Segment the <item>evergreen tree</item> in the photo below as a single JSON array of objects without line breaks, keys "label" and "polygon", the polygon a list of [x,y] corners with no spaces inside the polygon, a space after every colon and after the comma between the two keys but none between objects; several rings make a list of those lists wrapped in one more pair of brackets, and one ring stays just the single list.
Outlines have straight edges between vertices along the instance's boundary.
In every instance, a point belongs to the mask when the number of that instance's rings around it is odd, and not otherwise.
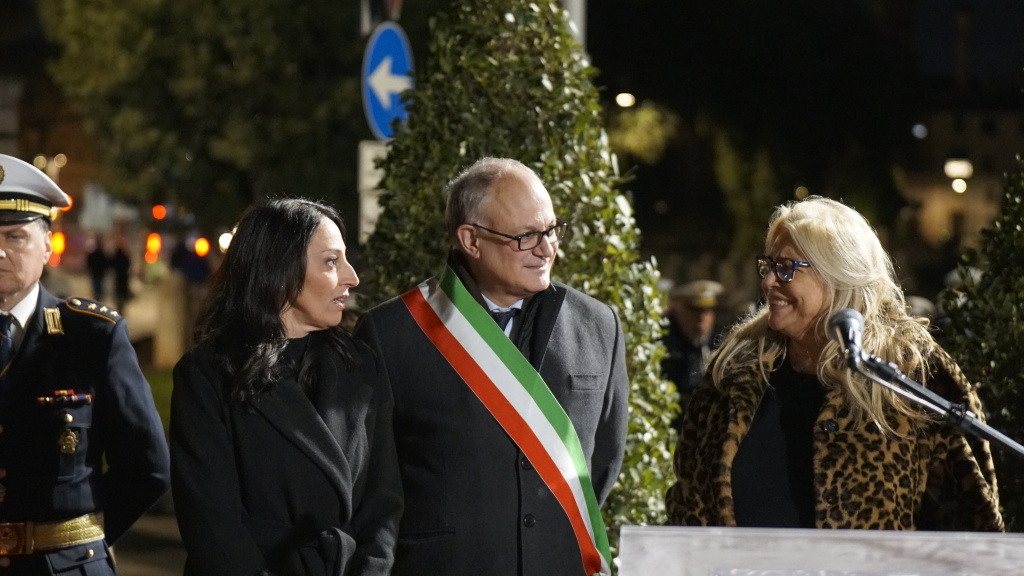
[{"label": "evergreen tree", "polygon": [[603,507],[613,548],[617,541],[617,527],[624,524],[658,523],[664,520],[663,495],[672,478],[669,432],[675,404],[674,388],[659,377],[661,297],[655,287],[658,275],[653,262],[638,257],[639,240],[630,200],[617,188],[621,180],[603,128],[597,90],[590,81],[595,73],[570,31],[567,14],[556,0],[463,0],[431,22],[430,54],[416,72],[415,87],[408,95],[409,122],[398,127],[383,164],[383,212],[365,250],[364,280],[372,300],[404,292],[443,268],[448,246],[443,221],[443,186],[460,171],[482,156],[513,157],[532,167],[545,182],[560,218],[571,222],[571,234],[561,243],[554,276],[610,305],[619,313],[626,338],[627,367],[631,382],[630,415],[626,455],[618,484]]},{"label": "evergreen tree", "polygon": [[[1001,213],[989,228],[984,229],[982,252],[968,251],[958,269],[961,287],[943,293],[943,303],[949,318],[944,344],[969,378],[978,383],[989,424],[1017,442],[1024,441],[1024,358],[1020,346],[1024,339],[1024,240],[1024,163],[1018,158],[1022,169],[1006,176],[1004,204]],[[1024,461],[1015,454],[994,445],[993,449],[999,485],[1000,501],[1008,530],[1024,532]],[[978,276],[973,268],[983,271]]]},{"label": "evergreen tree", "polygon": [[[371,136],[361,110],[360,71],[365,40],[359,33],[359,3],[322,0],[39,0],[40,13],[47,35],[59,50],[47,69],[98,144],[104,164],[103,185],[122,200],[141,203],[162,202],[184,208],[209,227],[232,224],[246,205],[264,196],[284,193],[320,198],[338,205],[345,214],[356,214],[357,203],[354,189],[358,140]],[[403,12],[412,40],[425,35],[426,15],[449,0],[418,0]]]}]

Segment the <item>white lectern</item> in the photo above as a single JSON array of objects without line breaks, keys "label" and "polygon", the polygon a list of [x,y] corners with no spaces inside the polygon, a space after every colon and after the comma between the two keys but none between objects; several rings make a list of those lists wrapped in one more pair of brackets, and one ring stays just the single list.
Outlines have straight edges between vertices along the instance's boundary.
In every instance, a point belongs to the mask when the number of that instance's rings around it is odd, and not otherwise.
[{"label": "white lectern", "polygon": [[846,530],[775,529],[688,527],[655,527],[623,526],[620,533],[620,576],[1024,576],[1024,534],[1002,534],[955,532],[913,532]]}]

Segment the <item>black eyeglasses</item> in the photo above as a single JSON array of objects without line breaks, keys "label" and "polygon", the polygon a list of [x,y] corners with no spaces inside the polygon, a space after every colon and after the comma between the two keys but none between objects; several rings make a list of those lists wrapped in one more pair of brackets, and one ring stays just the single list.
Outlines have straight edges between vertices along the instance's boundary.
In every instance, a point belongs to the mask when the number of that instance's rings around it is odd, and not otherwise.
[{"label": "black eyeglasses", "polygon": [[758,274],[763,279],[768,274],[769,270],[773,270],[777,279],[783,282],[792,282],[798,267],[811,267],[810,263],[787,258],[783,258],[776,261],[765,255],[759,255],[756,260]]},{"label": "black eyeglasses", "polygon": [[473,226],[484,230],[491,233],[517,242],[517,246],[519,251],[531,250],[539,246],[543,238],[547,237],[550,243],[554,244],[560,241],[566,234],[568,223],[564,222],[560,222],[545,230],[525,233],[515,236],[502,233],[477,224],[470,224]]}]

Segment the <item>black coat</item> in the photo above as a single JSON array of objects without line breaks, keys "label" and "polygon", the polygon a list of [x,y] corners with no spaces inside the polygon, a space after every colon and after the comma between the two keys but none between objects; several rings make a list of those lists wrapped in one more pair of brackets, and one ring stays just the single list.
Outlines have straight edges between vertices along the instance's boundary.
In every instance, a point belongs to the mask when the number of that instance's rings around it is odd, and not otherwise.
[{"label": "black coat", "polygon": [[384,374],[364,345],[357,346],[354,370],[348,371],[341,356],[328,346],[323,331],[311,334],[307,354],[316,354],[320,391],[312,403],[294,379],[282,380],[255,401],[250,409],[227,403],[227,383],[207,348],[202,346],[185,355],[174,369],[171,427],[172,477],[177,519],[188,555],[185,574],[218,576],[267,574],[305,576],[354,574],[385,575],[389,572],[402,502],[390,421],[392,400]]},{"label": "black coat", "polygon": [[[142,373],[123,318],[100,303],[74,297],[61,302],[41,286],[37,308],[25,329],[25,336],[0,387],[0,468],[6,472],[0,479],[0,522],[51,521],[67,520],[100,510],[104,513],[106,544],[112,544],[165,493],[169,484],[168,447],[149,386]],[[105,546],[82,544],[55,552],[11,557],[11,568],[4,573],[49,574],[78,567],[90,574],[114,574]],[[91,399],[63,403],[39,401],[67,389],[80,396],[90,395]],[[60,436],[73,434],[73,453],[62,452],[59,446]]]},{"label": "black coat", "polygon": [[[401,299],[393,299],[368,312],[357,329],[357,335],[378,350],[386,364],[395,399],[395,433],[406,504],[399,535],[394,575],[497,576],[568,576],[584,574],[581,555],[566,513],[517,446],[419,328]],[[564,285],[554,284],[527,306],[526,316],[533,314],[532,334],[518,341],[573,423],[588,463],[598,501],[603,502],[616,480],[623,457],[626,428],[628,384],[624,358],[623,336],[617,316],[608,306]],[[513,332],[514,339],[527,323],[519,318]]]}]

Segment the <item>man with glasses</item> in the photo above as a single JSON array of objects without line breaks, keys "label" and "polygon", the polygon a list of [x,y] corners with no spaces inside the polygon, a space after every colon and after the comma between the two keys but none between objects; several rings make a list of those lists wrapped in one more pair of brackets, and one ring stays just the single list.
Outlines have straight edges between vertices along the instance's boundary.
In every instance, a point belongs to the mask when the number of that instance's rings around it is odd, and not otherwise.
[{"label": "man with glasses", "polygon": [[515,160],[486,158],[474,164],[448,184],[446,223],[452,248],[445,273],[370,311],[358,326],[356,335],[374,347],[383,359],[392,384],[395,403],[395,434],[406,500],[392,574],[521,576],[591,574],[602,570],[602,554],[594,554],[603,536],[599,507],[615,483],[623,457],[627,418],[627,384],[622,330],[612,308],[549,278],[568,224],[557,221],[550,197],[539,177]]}]

